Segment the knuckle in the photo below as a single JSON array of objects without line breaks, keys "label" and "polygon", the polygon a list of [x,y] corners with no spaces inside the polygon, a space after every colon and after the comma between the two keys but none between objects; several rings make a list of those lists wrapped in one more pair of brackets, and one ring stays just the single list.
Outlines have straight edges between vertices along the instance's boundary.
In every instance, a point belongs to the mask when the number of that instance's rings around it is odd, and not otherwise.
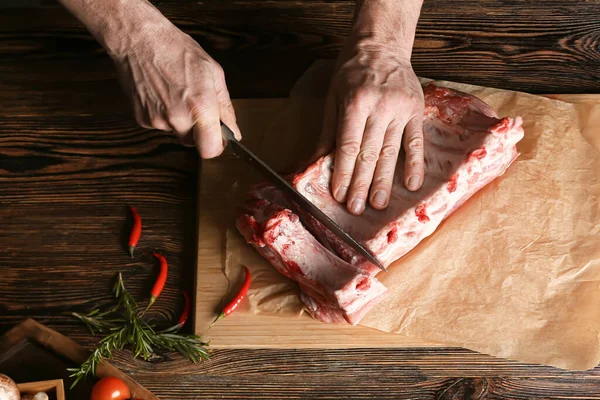
[{"label": "knuckle", "polygon": [[364,114],[368,112],[368,108],[364,104],[359,102],[355,100],[351,100],[345,103],[347,104],[341,108],[341,110],[346,120],[350,120]]},{"label": "knuckle", "polygon": [[188,132],[191,128],[191,120],[190,116],[182,113],[178,113],[176,114],[169,114],[167,117],[167,121],[176,132],[184,133]]},{"label": "knuckle", "polygon": [[346,96],[345,104],[345,108],[350,112],[355,113],[359,113],[364,112],[369,110],[373,105],[377,101],[378,95],[375,89],[369,86],[361,87],[353,91]]},{"label": "knuckle", "polygon": [[409,139],[408,143],[408,147],[411,151],[415,151],[422,152],[424,147],[423,139],[422,134],[417,134]]},{"label": "knuckle", "polygon": [[402,103],[412,102],[415,98],[414,94],[411,92],[403,91],[399,91],[394,94],[394,96],[397,101],[404,102]]},{"label": "knuckle", "polygon": [[422,168],[424,164],[423,163],[420,159],[413,159],[409,162],[409,166],[413,168]]},{"label": "knuckle", "polygon": [[235,120],[237,119],[235,114],[235,110],[233,105],[231,101],[228,101],[224,106],[225,109],[226,110],[224,111],[231,115],[229,116]]},{"label": "knuckle", "polygon": [[338,190],[342,188],[346,188],[351,185],[352,173],[345,172],[341,172],[334,176],[334,177],[332,181],[332,188],[334,193],[338,191]]},{"label": "knuckle", "polygon": [[370,185],[370,181],[368,181],[364,179],[357,179],[352,185],[353,192],[358,194],[359,193],[363,194],[368,192]]},{"label": "knuckle", "polygon": [[400,149],[399,151],[399,146],[390,144],[387,144],[382,147],[381,152],[381,157],[390,158],[394,158],[398,156]]},{"label": "knuckle", "polygon": [[382,100],[377,103],[377,105],[376,109],[378,113],[388,115],[392,115],[396,112],[398,108],[397,105],[398,103],[390,99],[387,99],[383,98]]},{"label": "knuckle", "polygon": [[217,62],[213,60],[211,60],[208,64],[208,69],[211,73],[207,75],[207,78],[217,82],[219,84],[226,81],[225,80],[225,72],[222,66]]},{"label": "knuckle", "polygon": [[375,99],[379,98],[380,93],[378,89],[372,86],[368,85],[369,86],[362,86],[356,93],[354,98],[357,103],[364,105],[369,105],[375,102]]},{"label": "knuckle", "polygon": [[352,140],[354,141],[347,141],[340,144],[339,150],[343,156],[355,158],[357,157],[360,151],[360,144],[358,141]]},{"label": "knuckle", "polygon": [[420,93],[413,91],[409,92],[401,92],[395,94],[395,103],[402,106],[394,111],[399,112],[400,110],[401,114],[407,114],[422,115],[424,106],[424,102],[422,92]]},{"label": "knuckle", "polygon": [[374,149],[363,149],[359,154],[358,159],[366,163],[373,164],[377,162],[379,158],[379,152]]},{"label": "knuckle", "polygon": [[351,181],[352,177],[352,172],[346,171],[337,171],[334,178],[333,186],[338,187],[343,186],[347,186],[350,181]]},{"label": "knuckle", "polygon": [[378,176],[380,177],[375,177],[373,183],[373,187],[382,188],[387,188],[392,186],[392,180],[387,176]]},{"label": "knuckle", "polygon": [[378,86],[371,84],[365,84],[367,85],[362,85],[358,91],[361,95],[367,98],[379,97],[379,96],[381,92],[381,88]]},{"label": "knuckle", "polygon": [[222,153],[223,149],[215,146],[204,146],[200,143],[199,150],[199,151],[201,158],[205,159],[209,159],[214,158],[218,156]]},{"label": "knuckle", "polygon": [[190,108],[191,113],[194,118],[207,115],[209,112],[209,108],[205,101],[195,101]]},{"label": "knuckle", "polygon": [[199,131],[205,132],[215,127],[215,124],[218,128],[218,121],[217,121],[210,119],[201,119],[203,118],[196,120],[195,125]]},{"label": "knuckle", "polygon": [[225,72],[223,68],[218,62],[214,61],[213,63],[213,67],[215,71],[219,77],[223,77],[225,76]]},{"label": "knuckle", "polygon": [[161,117],[155,117],[151,118],[151,124],[154,129],[156,129],[165,131],[169,130],[169,126],[165,120]]},{"label": "knuckle", "polygon": [[213,111],[210,106],[205,103],[195,103],[191,109],[191,113],[193,120],[193,124],[201,128],[203,128],[214,124],[218,117]]}]

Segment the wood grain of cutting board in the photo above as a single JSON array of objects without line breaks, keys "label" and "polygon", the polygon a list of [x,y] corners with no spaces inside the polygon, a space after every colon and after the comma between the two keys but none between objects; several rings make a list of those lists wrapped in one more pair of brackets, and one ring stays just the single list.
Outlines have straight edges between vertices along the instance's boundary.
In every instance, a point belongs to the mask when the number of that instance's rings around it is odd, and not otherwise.
[{"label": "wood grain of cutting board", "polygon": [[[225,233],[232,220],[231,210],[227,206],[229,193],[240,172],[248,167],[229,153],[218,158],[201,163],[198,199],[198,245],[194,331],[209,340],[212,348],[341,348],[364,347],[436,347],[441,345],[413,338],[382,332],[361,326],[327,325],[314,320],[306,313],[299,317],[287,318],[250,314],[244,311],[243,307],[208,330],[208,327],[218,313],[229,293],[229,284],[223,273],[225,258]],[[244,134],[244,143],[251,149],[257,149],[269,124],[285,104],[286,99],[244,99],[234,101],[239,126]],[[600,95],[592,94],[583,95],[570,94],[566,95],[548,95],[548,97],[573,103],[583,103],[591,105],[600,103]]]}]

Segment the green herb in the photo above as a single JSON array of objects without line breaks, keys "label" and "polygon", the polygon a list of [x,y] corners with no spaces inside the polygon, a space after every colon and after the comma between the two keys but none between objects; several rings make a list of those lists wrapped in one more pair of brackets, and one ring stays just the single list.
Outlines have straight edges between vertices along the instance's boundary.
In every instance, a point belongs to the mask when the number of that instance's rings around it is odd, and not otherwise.
[{"label": "green herb", "polygon": [[113,351],[124,349],[127,345],[131,345],[134,358],[140,357],[145,360],[149,360],[156,355],[155,351],[177,351],[193,363],[197,363],[210,357],[209,351],[205,348],[208,344],[201,341],[201,337],[196,335],[185,335],[177,333],[179,327],[175,326],[162,331],[158,332],[137,313],[137,303],[125,288],[121,272],[119,273],[113,291],[118,301],[118,305],[106,311],[95,310],[84,316],[74,313],[72,314],[82,321],[88,328],[93,335],[97,332],[107,335],[99,342],[97,347],[83,364],[78,368],[67,369],[73,373],[69,376],[76,378],[71,387],[72,388],[80,381],[90,375],[95,375],[97,367],[103,360],[112,358]]}]

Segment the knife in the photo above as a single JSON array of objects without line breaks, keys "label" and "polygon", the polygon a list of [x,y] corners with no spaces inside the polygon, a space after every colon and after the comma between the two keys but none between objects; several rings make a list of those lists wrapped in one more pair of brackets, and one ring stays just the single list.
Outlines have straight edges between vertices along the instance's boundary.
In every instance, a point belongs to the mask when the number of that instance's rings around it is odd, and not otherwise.
[{"label": "knife", "polygon": [[225,124],[221,123],[222,134],[230,149],[237,157],[242,159],[263,175],[277,187],[293,200],[293,202],[306,211],[353,249],[382,270],[387,272],[386,268],[382,265],[372,253],[353,238],[310,201],[295,189],[291,184],[272,169],[234,137],[234,133]]}]

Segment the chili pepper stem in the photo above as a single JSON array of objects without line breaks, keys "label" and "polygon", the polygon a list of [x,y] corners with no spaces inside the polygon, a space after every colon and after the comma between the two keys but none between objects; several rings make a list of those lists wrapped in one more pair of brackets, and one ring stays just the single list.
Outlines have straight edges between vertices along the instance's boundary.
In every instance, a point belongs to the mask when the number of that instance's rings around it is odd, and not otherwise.
[{"label": "chili pepper stem", "polygon": [[210,325],[208,328],[210,329],[217,321],[225,317],[227,315],[223,312],[221,312],[217,317]]},{"label": "chili pepper stem", "polygon": [[154,303],[156,301],[156,297],[152,296],[151,297],[147,306],[142,313],[140,317],[140,318],[143,317],[150,308]]},{"label": "chili pepper stem", "polygon": [[129,246],[129,254],[132,259],[134,256],[134,254],[135,246]]},{"label": "chili pepper stem", "polygon": [[159,333],[163,334],[166,333],[176,333],[180,331],[183,327],[181,324],[177,324],[170,327],[158,332]]}]

